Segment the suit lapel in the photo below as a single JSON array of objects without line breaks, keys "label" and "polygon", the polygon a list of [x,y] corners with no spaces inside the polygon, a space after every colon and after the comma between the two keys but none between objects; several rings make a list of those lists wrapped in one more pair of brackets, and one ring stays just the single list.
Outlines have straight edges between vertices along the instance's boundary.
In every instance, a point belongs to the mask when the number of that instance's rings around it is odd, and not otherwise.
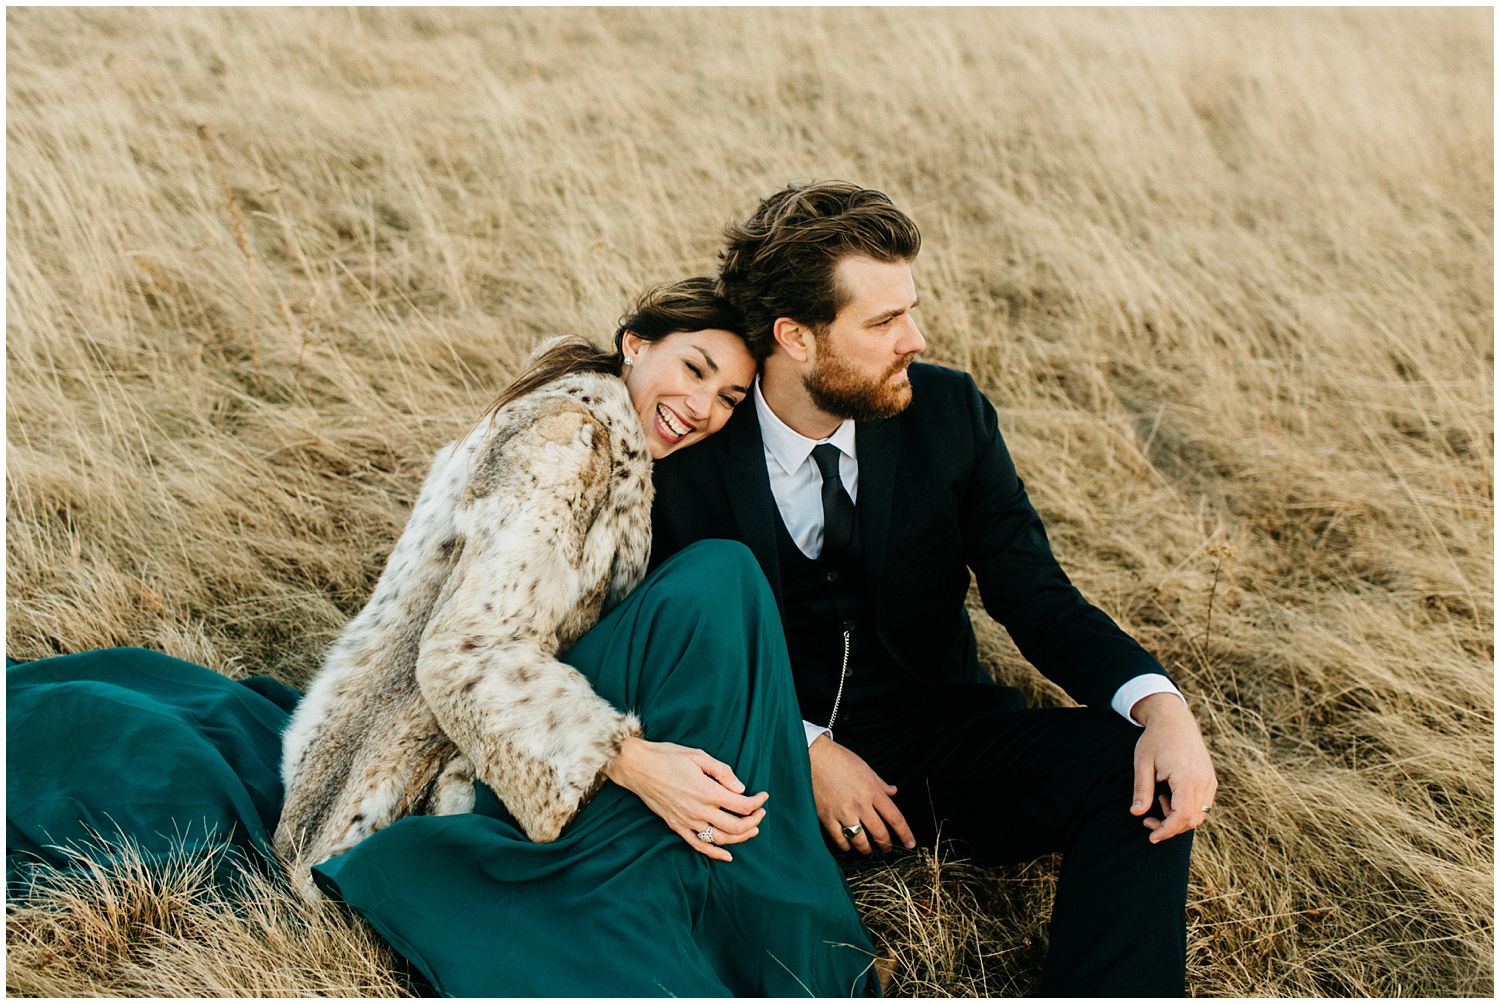
[{"label": "suit lapel", "polygon": [[[775,523],[777,518],[757,416],[754,407],[739,407],[723,431],[724,448],[717,453],[720,472],[741,540],[749,547],[765,572],[780,606],[782,593]],[[856,425],[856,450],[860,466],[857,511],[862,550],[875,595],[881,595],[880,582],[884,572],[896,472],[901,440],[900,422],[896,418]]]},{"label": "suit lapel", "polygon": [[740,538],[751,550],[764,571],[780,607],[782,598],[778,553],[775,530],[775,501],[771,491],[757,415],[752,403],[736,409],[724,432],[727,447],[717,454],[727,496],[739,530]]},{"label": "suit lapel", "polygon": [[878,422],[860,423],[856,425],[856,446],[859,474],[857,509],[862,550],[866,566],[870,574],[873,595],[880,596],[884,592],[879,588],[884,571],[896,470],[901,438],[899,420],[887,419]]}]

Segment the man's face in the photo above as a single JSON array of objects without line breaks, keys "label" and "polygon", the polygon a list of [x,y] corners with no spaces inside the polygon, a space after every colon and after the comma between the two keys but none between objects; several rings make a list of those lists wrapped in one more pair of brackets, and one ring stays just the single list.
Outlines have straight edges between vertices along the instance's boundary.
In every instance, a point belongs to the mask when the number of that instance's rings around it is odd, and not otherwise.
[{"label": "man's face", "polygon": [[910,404],[912,389],[905,369],[925,347],[925,341],[911,313],[918,301],[909,262],[884,263],[865,257],[847,257],[836,266],[835,278],[849,299],[823,333],[814,335],[810,370],[804,375],[804,384],[815,405],[828,414],[865,422],[897,415]]}]

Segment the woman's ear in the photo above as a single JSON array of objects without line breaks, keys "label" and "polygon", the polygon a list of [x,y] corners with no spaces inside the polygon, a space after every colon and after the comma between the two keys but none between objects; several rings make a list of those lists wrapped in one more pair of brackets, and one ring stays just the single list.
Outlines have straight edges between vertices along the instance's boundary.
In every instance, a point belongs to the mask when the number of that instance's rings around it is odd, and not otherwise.
[{"label": "woman's ear", "polygon": [[810,338],[810,331],[802,324],[786,317],[779,317],[773,324],[772,333],[774,340],[791,358],[800,363],[806,363],[808,359],[807,343]]},{"label": "woman's ear", "polygon": [[639,354],[648,343],[632,331],[627,331],[622,335],[621,345],[622,353],[628,360]]}]

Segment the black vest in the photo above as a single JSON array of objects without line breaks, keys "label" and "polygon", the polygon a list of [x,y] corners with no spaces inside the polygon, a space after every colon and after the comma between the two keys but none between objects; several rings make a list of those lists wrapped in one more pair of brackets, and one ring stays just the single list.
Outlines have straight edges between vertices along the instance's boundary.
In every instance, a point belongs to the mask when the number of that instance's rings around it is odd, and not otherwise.
[{"label": "black vest", "polygon": [[845,553],[836,559],[810,559],[798,548],[777,511],[775,522],[780,560],[784,627],[802,717],[816,725],[828,725],[838,690],[840,668],[843,664],[844,630],[851,630],[849,673],[838,711],[838,721],[869,713],[873,705],[890,699],[909,676],[894,663],[877,640],[857,522],[854,537]]}]

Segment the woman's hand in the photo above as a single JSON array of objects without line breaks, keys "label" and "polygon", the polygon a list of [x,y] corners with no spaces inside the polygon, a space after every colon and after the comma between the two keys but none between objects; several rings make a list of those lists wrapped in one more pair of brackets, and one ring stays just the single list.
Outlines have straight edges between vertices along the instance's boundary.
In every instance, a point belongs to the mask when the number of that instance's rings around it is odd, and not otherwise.
[{"label": "woman's hand", "polygon": [[[724,846],[743,842],[757,835],[768,793],[744,796],[745,787],[735,776],[731,768],[701,750],[632,737],[623,744],[619,756],[603,770],[606,778],[634,793],[692,848],[716,860],[731,861],[732,857]],[[699,838],[698,833],[713,829],[713,844]]]}]

